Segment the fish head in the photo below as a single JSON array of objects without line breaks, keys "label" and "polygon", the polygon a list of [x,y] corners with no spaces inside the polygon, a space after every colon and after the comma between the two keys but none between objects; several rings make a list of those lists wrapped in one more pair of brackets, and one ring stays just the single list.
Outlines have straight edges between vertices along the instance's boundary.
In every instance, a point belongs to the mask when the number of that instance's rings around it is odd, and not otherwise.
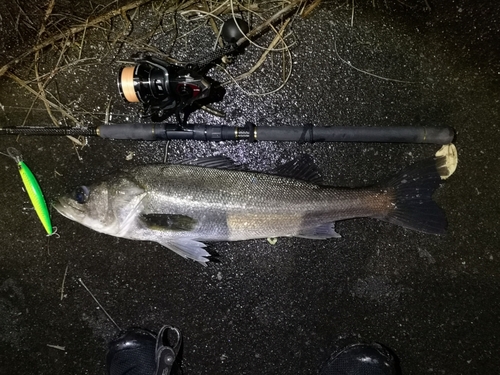
[{"label": "fish head", "polygon": [[71,220],[75,221],[96,231],[116,236],[123,236],[136,223],[136,219],[141,210],[141,202],[146,193],[144,188],[138,184],[128,173],[123,172],[116,175],[110,176],[88,186],[82,185],[77,187],[70,193],[60,197],[54,205],[54,208],[62,215]]}]

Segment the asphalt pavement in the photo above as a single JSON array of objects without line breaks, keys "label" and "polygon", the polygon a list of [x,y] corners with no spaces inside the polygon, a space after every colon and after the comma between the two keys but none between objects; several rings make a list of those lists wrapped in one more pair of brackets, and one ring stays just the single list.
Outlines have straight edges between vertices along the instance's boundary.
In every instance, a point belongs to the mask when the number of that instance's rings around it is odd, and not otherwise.
[{"label": "asphalt pavement", "polygon": [[[208,72],[227,88],[223,100],[212,105],[227,115],[222,119],[200,110],[190,116],[192,122],[243,126],[247,121],[260,125],[419,126],[451,126],[457,131],[458,169],[438,190],[434,198],[448,215],[447,235],[438,236],[415,232],[372,219],[355,219],[336,223],[342,238],[319,241],[280,237],[274,246],[265,240],[213,243],[208,248],[218,259],[205,267],[185,259],[155,243],[131,241],[100,234],[50,211],[58,236],[46,237],[25,193],[15,163],[6,157],[0,158],[0,202],[0,374],[104,374],[107,343],[119,333],[83,286],[87,287],[121,328],[138,326],[157,331],[166,323],[181,329],[184,338],[183,367],[186,374],[314,374],[336,346],[355,341],[378,341],[396,352],[404,374],[495,374],[500,366],[498,350],[500,299],[500,268],[498,224],[500,216],[499,130],[500,72],[499,8],[496,1],[351,1],[323,1],[307,18],[295,17],[290,30],[292,69],[289,79],[279,91],[265,95],[248,95],[245,91],[260,94],[279,88],[289,59],[288,52],[272,52],[258,71],[238,87],[221,71]],[[137,38],[158,24],[149,4],[129,16],[135,27],[128,35],[121,31],[128,24],[120,17],[100,26],[113,27],[113,34],[89,28],[86,36],[52,44],[38,54],[44,82],[55,66],[63,67],[47,84],[48,100],[61,102],[68,112],[87,125],[101,125],[108,111],[112,122],[137,122],[138,105],[124,103],[116,88],[116,76],[122,63],[145,44],[120,44],[124,37]],[[169,143],[168,162],[215,155],[228,157],[252,170],[267,171],[303,154],[310,154],[329,185],[357,187],[379,183],[398,170],[437,153],[438,145],[356,143],[202,142],[177,140]],[[124,167],[164,161],[164,142],[116,141],[89,137],[87,147],[77,148],[65,137],[0,136],[0,152],[16,146],[37,178],[49,203],[76,187]],[[0,77],[0,126],[52,125],[43,102],[13,80],[13,73],[36,91],[34,53]],[[2,65],[32,46],[40,23],[45,7],[21,11],[14,1],[0,5]],[[174,44],[169,17],[148,42],[183,61],[204,55],[215,42],[210,24],[178,21],[180,39]],[[51,21],[63,13],[71,24],[105,7],[56,1]],[[228,69],[235,75],[251,69],[263,51],[251,45]],[[62,111],[53,108],[53,115],[61,125],[74,125]],[[255,42],[268,45],[273,34],[264,34]]]}]

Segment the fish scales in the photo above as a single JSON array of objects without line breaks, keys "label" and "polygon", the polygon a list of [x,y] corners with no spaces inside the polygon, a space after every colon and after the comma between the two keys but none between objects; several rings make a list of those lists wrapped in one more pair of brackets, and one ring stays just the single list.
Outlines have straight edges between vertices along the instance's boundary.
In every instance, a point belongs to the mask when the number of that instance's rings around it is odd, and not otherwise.
[{"label": "fish scales", "polygon": [[241,240],[257,238],[298,235],[305,230],[313,228],[322,223],[357,217],[382,215],[390,203],[390,198],[381,189],[340,189],[329,187],[323,187],[300,180],[267,174],[179,165],[154,165],[135,168],[131,173],[148,193],[143,200],[145,213],[160,212],[185,215],[195,218],[201,225],[196,229],[197,238],[212,241]]},{"label": "fish scales", "polygon": [[[231,169],[234,165],[220,165],[212,159],[205,165],[156,165],[140,166],[104,178],[88,187],[81,185],[71,194],[61,197],[54,207],[64,216],[102,233],[134,240],[155,241],[183,256],[204,264],[210,255],[205,249],[205,242],[216,241],[232,241],[272,237],[293,236],[317,239],[340,237],[334,228],[335,221],[361,217],[370,217],[386,221],[411,229],[434,234],[443,234],[447,225],[444,213],[432,200],[433,193],[440,183],[442,176],[448,173],[445,157],[424,161],[397,174],[383,186],[352,189],[321,185],[314,166],[294,161],[286,164],[274,173],[262,173]],[[218,168],[208,167],[216,164]]]}]

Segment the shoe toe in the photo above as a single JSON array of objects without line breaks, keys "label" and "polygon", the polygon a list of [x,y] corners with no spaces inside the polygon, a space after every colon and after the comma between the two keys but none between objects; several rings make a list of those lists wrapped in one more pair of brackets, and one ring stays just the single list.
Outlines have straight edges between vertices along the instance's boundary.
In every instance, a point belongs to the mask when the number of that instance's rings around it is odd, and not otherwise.
[{"label": "shoe toe", "polygon": [[156,369],[155,356],[156,339],[154,335],[146,331],[140,330],[133,330],[127,332],[117,339],[110,343],[106,359],[108,371],[108,375],[153,375]]},{"label": "shoe toe", "polygon": [[374,343],[372,344],[357,344],[351,345],[333,354],[330,359],[323,367],[320,372],[320,375],[393,375],[397,374],[397,369],[395,359],[393,355],[386,348],[379,344]]}]

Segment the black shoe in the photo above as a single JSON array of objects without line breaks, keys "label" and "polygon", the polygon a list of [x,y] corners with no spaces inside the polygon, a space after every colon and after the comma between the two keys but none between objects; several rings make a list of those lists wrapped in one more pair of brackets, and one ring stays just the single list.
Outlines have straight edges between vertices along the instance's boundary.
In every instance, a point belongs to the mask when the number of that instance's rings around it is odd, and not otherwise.
[{"label": "black shoe", "polygon": [[395,357],[391,354],[389,350],[377,343],[367,344],[358,343],[344,348],[334,353],[320,371],[319,375],[397,375],[399,372]]},{"label": "black shoe", "polygon": [[[148,331],[136,328],[128,330],[117,339],[109,344],[108,352],[106,358],[107,371],[109,375],[154,375],[159,374],[174,375],[172,371],[177,364],[176,359],[178,353],[181,345],[181,337],[180,332],[176,329],[165,325],[161,330],[158,336]],[[174,345],[169,344],[174,336]]]}]

